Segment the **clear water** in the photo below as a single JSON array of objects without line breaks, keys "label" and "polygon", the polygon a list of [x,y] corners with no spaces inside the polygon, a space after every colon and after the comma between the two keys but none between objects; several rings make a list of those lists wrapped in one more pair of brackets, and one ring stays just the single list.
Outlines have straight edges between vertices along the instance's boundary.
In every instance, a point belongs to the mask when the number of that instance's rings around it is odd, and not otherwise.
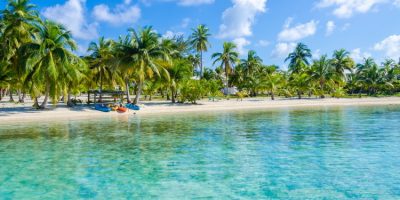
[{"label": "clear water", "polygon": [[364,107],[318,108],[304,110],[295,110],[291,109],[270,111],[218,113],[196,115],[135,117],[115,119],[87,120],[0,125],[0,199],[277,199],[400,199],[400,107],[392,106]]}]

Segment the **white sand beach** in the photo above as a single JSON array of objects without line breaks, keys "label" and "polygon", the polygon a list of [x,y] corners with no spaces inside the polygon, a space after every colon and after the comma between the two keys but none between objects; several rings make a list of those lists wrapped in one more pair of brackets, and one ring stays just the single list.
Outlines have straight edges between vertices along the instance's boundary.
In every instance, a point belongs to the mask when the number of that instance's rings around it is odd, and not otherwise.
[{"label": "white sand beach", "polygon": [[64,105],[59,105],[55,108],[50,107],[46,110],[36,110],[31,107],[31,103],[18,104],[2,102],[0,105],[0,123],[33,121],[56,120],[79,119],[91,119],[97,117],[127,117],[136,115],[139,116],[169,114],[191,113],[208,112],[232,111],[237,110],[263,110],[284,108],[307,107],[330,106],[363,106],[386,105],[400,105],[400,97],[384,97],[382,98],[349,98],[337,99],[333,98],[321,99],[278,99],[274,101],[267,98],[249,98],[239,102],[235,99],[214,101],[203,100],[199,101],[197,105],[187,104],[173,104],[168,101],[148,101],[141,103],[141,111],[130,111],[126,113],[119,113],[115,112],[105,113],[97,111],[89,106],[78,106],[73,108],[69,108]]}]

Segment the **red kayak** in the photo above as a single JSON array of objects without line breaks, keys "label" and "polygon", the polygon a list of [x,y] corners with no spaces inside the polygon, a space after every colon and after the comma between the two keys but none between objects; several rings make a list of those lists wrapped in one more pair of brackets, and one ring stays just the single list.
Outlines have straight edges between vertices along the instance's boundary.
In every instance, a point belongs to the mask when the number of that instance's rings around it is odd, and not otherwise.
[{"label": "red kayak", "polygon": [[125,107],[119,107],[117,110],[118,112],[125,113],[128,109]]}]

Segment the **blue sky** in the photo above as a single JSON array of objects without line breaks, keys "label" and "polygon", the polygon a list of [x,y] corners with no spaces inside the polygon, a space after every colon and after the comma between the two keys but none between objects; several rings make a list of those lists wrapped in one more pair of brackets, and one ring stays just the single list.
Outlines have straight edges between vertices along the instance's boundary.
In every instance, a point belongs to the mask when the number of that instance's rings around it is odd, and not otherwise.
[{"label": "blue sky", "polygon": [[[191,33],[191,29],[200,24],[205,24],[209,27],[212,34],[210,41],[212,45],[205,57],[205,62],[209,67],[211,63],[209,56],[213,53],[221,50],[223,41],[231,41],[236,42],[241,53],[244,57],[248,50],[256,50],[266,64],[276,64],[286,69],[283,60],[297,42],[303,42],[311,48],[316,57],[323,54],[331,55],[334,49],[344,48],[351,52],[353,57],[357,61],[361,61],[363,57],[374,56],[379,63],[385,58],[392,58],[397,60],[400,56],[400,26],[398,22],[400,18],[400,0],[236,0],[115,0],[111,1],[103,0],[53,0],[49,1],[31,0],[37,6],[43,16],[62,23],[72,31],[80,46],[80,55],[85,51],[90,41],[96,41],[99,36],[116,39],[120,35],[126,34],[129,27],[138,28],[149,25],[153,26],[156,31],[166,37],[172,34],[183,34],[187,36]],[[3,0],[1,7],[5,5]]]}]

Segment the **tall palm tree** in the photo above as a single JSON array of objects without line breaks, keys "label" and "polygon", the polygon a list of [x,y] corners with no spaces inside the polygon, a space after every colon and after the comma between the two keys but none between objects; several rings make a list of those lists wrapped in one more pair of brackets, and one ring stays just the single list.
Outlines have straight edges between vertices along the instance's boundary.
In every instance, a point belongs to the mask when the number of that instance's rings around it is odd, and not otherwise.
[{"label": "tall palm tree", "polygon": [[[46,108],[49,97],[53,100],[53,104],[57,101],[63,90],[64,92],[67,86],[64,80],[69,76],[77,76],[75,69],[82,60],[71,52],[77,49],[77,47],[70,32],[65,29],[62,25],[46,20],[43,24],[37,26],[38,32],[34,37],[33,41],[24,45],[21,49],[25,52],[23,61],[27,71],[28,71],[27,80],[31,82],[39,88],[43,86],[44,91],[40,91],[46,96],[40,107],[42,108]],[[37,92],[32,95],[35,99],[37,96]]]},{"label": "tall palm tree", "polygon": [[345,71],[347,70],[350,72],[352,71],[355,66],[355,64],[354,60],[350,57],[350,53],[344,49],[339,49],[341,50],[335,50],[333,54],[333,58],[331,60],[331,64],[333,67],[335,71],[336,77],[337,75],[339,79],[344,81],[346,77]]},{"label": "tall palm tree", "polygon": [[88,48],[88,52],[92,52],[91,53],[88,58],[90,69],[92,70],[95,82],[99,84],[99,101],[102,102],[104,81],[109,83],[113,81],[115,77],[116,69],[112,67],[114,56],[113,47],[115,43],[111,40],[107,40],[103,37],[101,37],[98,42],[91,42]]},{"label": "tall palm tree", "polygon": [[310,60],[312,56],[311,51],[306,45],[302,43],[298,43],[296,47],[293,52],[289,54],[287,58],[286,57],[285,62],[289,61],[289,65],[288,66],[289,70],[293,73],[298,73],[304,71],[304,70],[309,64],[309,58]]},{"label": "tall palm tree", "polygon": [[210,46],[208,39],[211,35],[209,32],[209,29],[204,25],[200,25],[195,29],[193,29],[193,32],[190,39],[190,43],[195,50],[200,54],[200,76],[202,79],[204,71],[203,66],[203,52],[204,52],[208,51],[208,47]]},{"label": "tall palm tree", "polygon": [[223,45],[223,51],[220,53],[216,53],[212,54],[212,59],[214,59],[213,63],[214,65],[218,62],[220,62],[220,67],[223,67],[225,72],[226,80],[226,87],[229,88],[229,76],[231,73],[234,67],[234,65],[238,60],[239,54],[234,50],[237,48],[236,44],[235,44],[231,42],[225,42]]},{"label": "tall palm tree", "polygon": [[126,71],[132,71],[133,76],[136,82],[137,87],[136,96],[133,103],[138,105],[143,88],[143,84],[146,79],[151,78],[155,75],[159,77],[162,75],[168,79],[169,79],[169,75],[167,70],[160,65],[157,61],[168,61],[170,60],[168,52],[169,50],[164,49],[160,44],[159,40],[160,38],[158,34],[150,27],[145,27],[139,32],[133,29],[129,29],[130,36],[128,36],[118,44],[118,53],[119,65]]},{"label": "tall palm tree", "polygon": [[327,55],[323,55],[317,60],[315,60],[312,66],[311,71],[310,78],[318,84],[319,88],[320,96],[321,98],[325,98],[325,94],[326,88],[327,83],[333,80],[332,78],[333,74],[332,65],[330,65],[330,61],[327,57]]}]

